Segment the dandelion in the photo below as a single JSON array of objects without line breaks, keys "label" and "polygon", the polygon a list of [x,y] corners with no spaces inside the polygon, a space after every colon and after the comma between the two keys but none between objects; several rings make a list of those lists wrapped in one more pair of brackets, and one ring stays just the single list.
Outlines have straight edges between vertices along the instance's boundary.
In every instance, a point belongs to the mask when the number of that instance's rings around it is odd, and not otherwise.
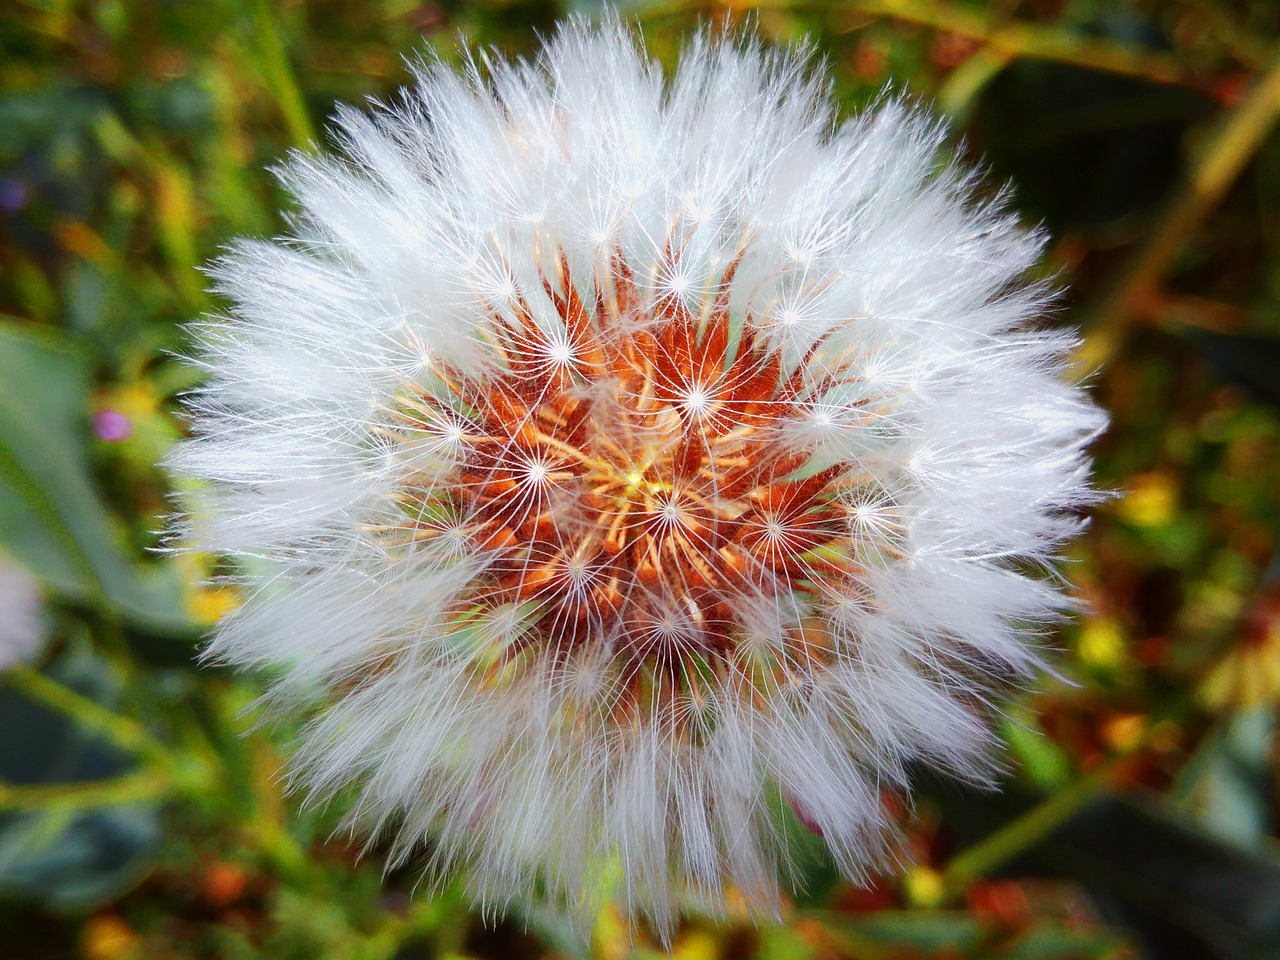
[{"label": "dandelion", "polygon": [[997,766],[988,716],[1001,690],[1038,667],[1034,635],[1066,607],[1051,561],[1091,497],[1083,449],[1103,420],[1063,371],[1072,336],[1036,325],[1053,291],[1024,277],[1043,246],[997,199],[979,199],[973,173],[941,157],[943,130],[899,101],[837,125],[826,81],[797,53],[697,37],[667,79],[623,26],[564,27],[533,62],[472,61],[462,75],[428,62],[397,105],[337,114],[338,155],[295,154],[280,173],[300,205],[288,239],[238,243],[212,270],[231,312],[196,327],[209,384],[190,401],[193,435],[172,458],[192,489],[178,535],[200,547],[239,559],[245,602],[219,625],[209,656],[274,672],[273,701],[310,712],[293,770],[315,799],[355,786],[352,823],[390,842],[393,862],[421,855],[433,879],[462,874],[475,900],[494,909],[536,893],[585,921],[608,898],[668,931],[682,908],[778,914],[789,869],[787,830],[809,824],[854,881],[895,859],[894,814],[916,762],[985,784]]}]

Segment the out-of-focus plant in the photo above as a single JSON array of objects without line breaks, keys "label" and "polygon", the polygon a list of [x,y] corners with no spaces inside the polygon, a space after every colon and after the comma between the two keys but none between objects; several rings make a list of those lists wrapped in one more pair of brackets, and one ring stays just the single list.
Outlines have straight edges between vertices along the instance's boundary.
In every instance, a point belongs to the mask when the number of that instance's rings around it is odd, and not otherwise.
[{"label": "out-of-focus plant", "polygon": [[[686,4],[680,1],[623,5],[641,23],[653,53],[668,62],[698,22],[751,21],[766,38],[812,37],[831,62],[837,94],[850,110],[875,99],[890,80],[949,116],[1030,220],[1045,222],[1055,241],[1043,268],[1071,286],[1064,320],[1084,326],[1080,365],[1114,422],[1098,449],[1102,484],[1118,491],[1073,555],[1088,613],[1058,640],[1060,674],[1006,709],[1015,758],[1004,794],[974,798],[927,783],[909,822],[913,867],[864,891],[840,883],[815,844],[796,851],[809,865],[782,927],[687,920],[672,950],[682,957],[1265,957],[1280,949],[1275,707],[1280,689],[1275,577],[1279,517],[1280,427],[1275,408],[1280,329],[1280,15],[1268,0],[1136,0],[1128,4],[903,0]],[[197,268],[234,234],[276,234],[282,199],[264,167],[319,137],[334,102],[387,94],[407,79],[402,54],[429,48],[451,61],[458,36],[522,53],[569,8],[592,15],[598,4],[527,0],[452,2],[17,0],[0,13],[0,554],[24,570],[39,591],[41,643],[2,675],[0,710],[0,957],[365,957],[574,955],[581,947],[538,909],[492,928],[467,914],[454,892],[413,896],[413,872],[386,876],[332,831],[343,810],[310,808],[282,790],[276,748],[291,732],[252,726],[262,682],[193,669],[202,629],[239,598],[205,583],[216,561],[153,554],[171,493],[156,463],[183,430],[174,399],[194,383],[171,353],[186,348],[178,324],[218,305]],[[591,948],[599,957],[654,956],[648,939],[604,910]]]}]

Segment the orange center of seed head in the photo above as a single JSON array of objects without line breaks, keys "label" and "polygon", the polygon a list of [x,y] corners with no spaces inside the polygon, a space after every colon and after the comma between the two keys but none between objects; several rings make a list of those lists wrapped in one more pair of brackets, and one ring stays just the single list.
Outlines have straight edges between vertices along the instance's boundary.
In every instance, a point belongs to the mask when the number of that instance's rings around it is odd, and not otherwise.
[{"label": "orange center of seed head", "polygon": [[[433,363],[444,388],[415,394],[406,414],[413,429],[452,433],[459,463],[451,483],[434,482],[421,496],[448,509],[418,523],[415,539],[449,536],[484,556],[484,569],[458,616],[514,624],[491,671],[533,649],[567,657],[584,644],[601,644],[629,676],[666,674],[678,687],[692,683],[688,660],[695,655],[712,670],[731,669],[751,628],[743,613],[771,603],[795,611],[790,595],[822,596],[824,582],[849,578],[847,505],[835,495],[836,469],[804,475],[810,455],[784,438],[778,426],[803,414],[803,399],[815,393],[804,359],[790,376],[752,324],[730,321],[727,292],[737,261],[724,272],[719,293],[694,314],[675,297],[646,296],[617,255],[605,277],[596,276],[594,302],[584,302],[561,257],[554,278],[543,278],[543,288],[559,319],[555,333],[536,321],[526,299],[517,297],[488,319],[501,370],[478,378]],[[790,644],[810,658],[826,631],[797,624],[782,627],[781,648]]]}]

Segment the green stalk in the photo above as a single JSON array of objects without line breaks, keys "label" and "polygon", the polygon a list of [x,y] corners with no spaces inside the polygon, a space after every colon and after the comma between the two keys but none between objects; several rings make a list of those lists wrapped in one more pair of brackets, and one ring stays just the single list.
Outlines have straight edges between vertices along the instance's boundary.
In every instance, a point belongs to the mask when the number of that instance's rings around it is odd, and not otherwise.
[{"label": "green stalk", "polygon": [[160,768],[139,771],[114,778],[83,782],[48,784],[12,785],[0,784],[0,811],[22,811],[39,810],[46,813],[74,811],[90,808],[152,801],[163,797],[170,792],[173,786],[171,777]]},{"label": "green stalk", "polygon": [[294,144],[299,147],[307,148],[318,140],[294,67],[290,61],[273,6],[268,0],[257,0],[254,6],[254,52],[261,59],[257,66],[270,86]]},{"label": "green stalk", "polygon": [[85,728],[101,735],[125,751],[162,760],[167,759],[167,752],[164,745],[133,720],[119,715],[77,692],[24,665],[14,665],[5,672],[3,682],[35,701],[72,719]]},{"label": "green stalk", "polygon": [[1086,325],[1090,335],[1080,360],[1085,369],[1094,370],[1118,351],[1132,322],[1135,304],[1159,283],[1202,220],[1216,207],[1280,118],[1280,53],[1278,53],[1239,106],[1222,119],[1189,172],[1184,183],[1149,234],[1088,314]]}]

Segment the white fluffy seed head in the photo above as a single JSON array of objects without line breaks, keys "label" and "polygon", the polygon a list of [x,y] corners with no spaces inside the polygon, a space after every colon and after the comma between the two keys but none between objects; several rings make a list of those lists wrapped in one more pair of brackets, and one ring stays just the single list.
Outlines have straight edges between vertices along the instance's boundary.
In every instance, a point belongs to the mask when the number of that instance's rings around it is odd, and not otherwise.
[{"label": "white fluffy seed head", "polygon": [[796,54],[697,37],[667,79],[622,26],[569,24],[532,61],[471,66],[462,76],[429,62],[398,106],[338,114],[338,156],[295,155],[282,174],[302,209],[291,238],[238,244],[213,268],[229,314],[194,328],[210,380],[191,402],[193,434],[172,457],[177,472],[201,480],[178,529],[193,545],[244,559],[245,604],[218,627],[210,655],[248,667],[274,667],[278,702],[313,710],[295,762],[298,780],[321,798],[354,783],[362,796],[353,816],[405,858],[423,850],[435,878],[462,872],[477,900],[494,907],[538,891],[584,920],[608,897],[668,929],[684,906],[777,913],[788,862],[778,796],[823,834],[844,873],[858,879],[894,857],[885,793],[906,793],[908,763],[921,760],[978,783],[991,774],[990,697],[1038,663],[1029,637],[1068,606],[1056,583],[1037,576],[1079,526],[1076,510],[1091,501],[1084,448],[1104,419],[1064,374],[1072,337],[1037,324],[1051,293],[1024,278],[1042,246],[1001,204],[978,199],[971,172],[939,161],[940,127],[897,100],[837,125],[825,81]]}]

